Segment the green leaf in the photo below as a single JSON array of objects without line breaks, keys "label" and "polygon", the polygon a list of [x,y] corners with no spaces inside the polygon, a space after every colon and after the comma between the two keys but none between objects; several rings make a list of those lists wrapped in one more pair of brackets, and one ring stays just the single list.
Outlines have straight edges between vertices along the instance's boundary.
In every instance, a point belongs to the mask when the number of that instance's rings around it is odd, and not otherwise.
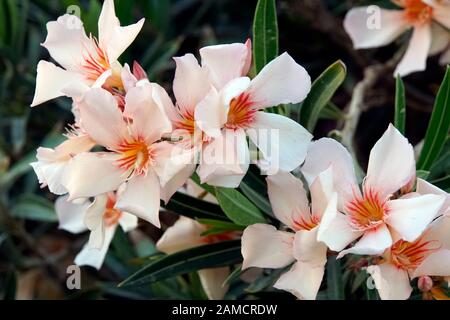
[{"label": "green leaf", "polygon": [[322,111],[330,101],[336,91],[343,82],[346,76],[346,66],[342,61],[338,60],[326,69],[313,83],[310,92],[302,105],[300,113],[300,122],[308,131],[313,132],[320,115]]},{"label": "green leaf", "polygon": [[341,265],[341,261],[336,259],[333,255],[333,257],[329,257],[327,263],[326,267],[327,273],[327,288],[328,298],[331,300],[344,300],[345,298],[343,278]]},{"label": "green leaf", "polygon": [[261,210],[265,213],[269,215],[273,215],[271,205],[268,198],[267,192],[267,188],[266,184],[261,181],[258,176],[255,176],[255,174],[249,170],[246,176],[241,182],[239,187],[243,194],[251,201]]},{"label": "green leaf", "polygon": [[259,73],[267,63],[277,57],[278,53],[278,30],[275,0],[259,0],[256,7],[253,23],[253,59],[256,73]]},{"label": "green leaf", "polygon": [[14,217],[47,222],[57,222],[57,217],[53,205],[50,201],[45,198],[36,195],[30,194],[20,196],[11,210],[11,213]]},{"label": "green leaf", "polygon": [[321,110],[319,117],[321,119],[339,120],[343,120],[346,116],[344,112],[334,104],[332,102],[328,102],[325,107]]},{"label": "green leaf", "polygon": [[421,178],[419,179],[427,180],[428,176],[429,176],[430,172],[425,170],[417,170],[416,173],[416,178]]},{"label": "green leaf", "polygon": [[198,219],[198,222],[205,225],[225,231],[235,231],[243,230],[243,227],[235,224],[235,223],[225,221],[209,219]]},{"label": "green leaf", "polygon": [[395,107],[395,115],[394,124],[397,129],[403,134],[405,133],[405,129],[406,107],[406,101],[404,84],[400,76],[397,76],[396,81]]},{"label": "green leaf", "polygon": [[215,196],[215,191],[214,187],[210,186],[207,184],[202,184],[200,181],[200,179],[197,173],[194,173],[191,177],[191,178],[195,183],[206,191],[210,193]]},{"label": "green leaf", "polygon": [[450,128],[450,67],[447,67],[446,74],[439,90],[426,134],[423,147],[417,165],[417,169],[425,170],[429,170],[441,152],[446,141]]},{"label": "green leaf", "polygon": [[282,274],[286,272],[286,268],[280,268],[282,269],[278,269],[271,271],[272,272],[268,275],[264,275],[260,277],[251,283],[245,290],[246,292],[251,293],[256,293],[262,291],[268,287],[272,287],[281,275]]},{"label": "green leaf", "polygon": [[168,278],[202,269],[209,268],[221,267],[241,262],[242,261],[241,250],[241,240],[235,240],[205,245],[197,247],[165,256],[161,259],[151,263],[145,266],[118,285],[124,287],[145,285],[151,283]]},{"label": "green leaf", "polygon": [[265,223],[266,221],[258,208],[244,196],[238,191],[234,189],[224,188],[216,188],[216,197],[218,201],[220,206],[228,217],[231,220],[238,225],[245,226],[257,223]]},{"label": "green leaf", "polygon": [[168,204],[162,205],[167,209],[181,215],[189,217],[193,219],[204,219],[223,220],[227,221],[228,219],[224,214],[222,210],[218,205],[178,192],[173,195]]},{"label": "green leaf", "polygon": [[242,270],[242,265],[240,265],[236,267],[225,280],[223,284],[222,285],[224,286],[229,285],[235,281],[240,278],[240,276],[247,270]]}]

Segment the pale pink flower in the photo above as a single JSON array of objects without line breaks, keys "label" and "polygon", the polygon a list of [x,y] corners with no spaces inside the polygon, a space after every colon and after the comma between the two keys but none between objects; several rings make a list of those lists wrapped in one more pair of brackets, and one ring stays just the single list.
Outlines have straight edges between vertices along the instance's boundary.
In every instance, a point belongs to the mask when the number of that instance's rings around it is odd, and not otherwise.
[{"label": "pale pink flower", "polygon": [[294,232],[280,231],[271,225],[265,224],[255,224],[246,228],[242,237],[242,254],[244,259],[242,268],[256,267],[263,268],[283,268],[294,263],[290,270],[283,274],[274,285],[276,288],[288,291],[300,299],[315,299],[320,287],[324,273],[324,267],[327,260],[327,246],[317,240],[317,235],[320,231],[322,218],[326,214],[336,214],[337,196],[333,189],[333,179],[332,172],[334,168],[330,167],[319,175],[310,188],[311,198],[311,207],[301,180],[288,173],[280,173],[267,177],[269,198],[276,218]]},{"label": "pale pink flower", "polygon": [[350,36],[356,49],[364,49],[384,46],[390,43],[408,30],[412,29],[412,35],[406,52],[395,71],[395,75],[405,76],[413,72],[426,70],[426,66],[427,56],[442,52],[445,48],[445,44],[448,43],[448,37],[450,26],[450,3],[437,0],[391,0],[403,9],[399,10],[392,10],[377,8],[376,6],[355,8],[349,11],[345,18],[344,25],[345,29]]},{"label": "pale pink flower", "polygon": [[87,37],[80,19],[74,15],[66,14],[47,24],[48,35],[43,45],[49,52],[51,56],[61,67],[57,66],[50,62],[42,60],[38,63],[35,95],[31,105],[35,106],[49,100],[66,94],[65,90],[68,88],[80,90],[85,87],[104,87],[112,91],[124,88],[120,77],[121,67],[117,60],[133,41],[143,26],[144,18],[135,24],[124,27],[121,27],[115,12],[113,0],[105,0],[98,22],[99,40],[92,36]]},{"label": "pale pink flower", "polygon": [[90,234],[89,241],[75,258],[75,263],[80,266],[85,265],[91,266],[97,269],[101,268],[110,244],[115,233],[117,226],[120,225],[125,232],[135,229],[137,226],[137,217],[131,214],[119,210],[115,207],[116,201],[116,194],[111,192],[97,196],[93,202],[83,199],[77,202],[73,203],[67,201],[67,196],[58,198],[55,203],[55,208],[59,221],[59,228],[75,234],[90,230]]},{"label": "pale pink flower", "polygon": [[[192,219],[180,215],[180,217],[173,226],[169,227],[156,244],[157,249],[167,254],[170,254],[207,244],[228,240],[238,239],[239,234],[235,232],[228,232],[220,234],[202,236],[202,234],[208,230],[208,227]],[[198,273],[203,287],[209,299],[214,300],[218,300],[223,299],[229,288],[229,285],[223,286],[223,284],[230,274],[230,267],[220,267],[218,268],[211,268],[199,270]]]},{"label": "pale pink flower", "polygon": [[[411,242],[416,241],[431,221],[435,219],[444,203],[445,195],[428,194],[415,197],[408,197],[396,198],[396,193],[411,180],[415,173],[415,164],[413,148],[397,129],[391,125],[374,146],[370,153],[367,174],[363,182],[362,193],[357,183],[352,158],[348,152],[343,146],[333,139],[323,138],[311,144],[302,172],[310,184],[316,176],[325,168],[332,165],[334,174],[334,185],[339,195],[338,204],[339,212],[330,212],[324,215],[321,228],[318,234],[318,240],[325,242],[329,248],[335,251],[340,251],[339,258],[348,253],[359,254],[380,254],[392,245],[395,240],[400,239]],[[356,244],[343,251],[355,239],[359,239]]]},{"label": "pale pink flower", "polygon": [[386,300],[397,300],[409,298],[412,291],[410,280],[421,276],[446,277],[450,276],[450,217],[446,216],[441,216],[431,223],[430,225],[419,238],[411,242],[400,240],[396,241],[390,248],[386,250],[382,256],[382,260],[379,264],[368,266],[367,271],[372,277],[381,299]]},{"label": "pale pink flower", "polygon": [[[259,163],[270,170],[292,171],[303,162],[308,144],[312,137],[302,126],[287,117],[259,111],[267,107],[290,103],[298,103],[305,99],[311,87],[310,77],[304,68],[295,62],[288,54],[284,53],[272,61],[252,80],[244,76],[248,72],[250,48],[242,43],[201,48],[200,52],[202,59],[202,67],[207,70],[208,76],[212,84],[211,90],[197,106],[194,114],[197,125],[211,140],[203,149],[202,161],[197,171],[202,181],[211,185],[227,187],[237,187],[248,169],[250,158],[247,136],[259,149],[265,160]],[[276,138],[271,137],[275,132]]]},{"label": "pale pink flower", "polygon": [[132,213],[150,222],[156,226],[160,226],[158,214],[162,187],[185,166],[186,161],[183,149],[161,140],[163,135],[171,132],[172,127],[160,104],[159,91],[153,89],[151,83],[133,88],[127,93],[123,112],[118,108],[116,99],[107,91],[100,88],[94,88],[89,90],[78,104],[83,128],[96,144],[105,148],[106,152],[89,152],[81,153],[71,159],[63,176],[63,184],[69,193],[70,200],[95,196],[116,190],[124,183],[126,188],[118,197],[116,207],[120,210]]},{"label": "pale pink flower", "polygon": [[42,147],[37,148],[37,161],[30,164],[33,168],[38,178],[41,188],[48,186],[49,190],[53,193],[59,195],[67,193],[66,189],[62,184],[62,179],[68,163],[71,158],[80,153],[89,151],[96,145],[88,135],[80,133],[69,134],[67,140],[66,140],[54,149]]}]

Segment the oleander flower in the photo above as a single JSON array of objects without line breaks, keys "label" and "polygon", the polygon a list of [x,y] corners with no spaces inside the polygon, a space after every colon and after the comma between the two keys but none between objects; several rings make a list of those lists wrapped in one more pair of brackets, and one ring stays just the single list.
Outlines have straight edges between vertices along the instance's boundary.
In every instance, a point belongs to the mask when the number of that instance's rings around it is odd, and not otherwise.
[{"label": "oleander flower", "polygon": [[440,282],[446,281],[446,277],[450,276],[450,216],[441,216],[431,223],[419,238],[414,241],[410,242],[403,240],[398,240],[388,249],[382,254],[382,259],[378,264],[369,266],[366,271],[371,274],[381,299],[386,300],[393,300],[408,299],[412,291],[410,280],[418,277],[429,276]]},{"label": "oleander flower", "polygon": [[[239,233],[235,232],[226,232],[217,234],[205,235],[201,235],[208,230],[208,227],[192,219],[180,215],[180,217],[173,226],[169,227],[158,241],[156,246],[159,251],[170,254],[206,244],[235,239],[239,238]],[[218,300],[223,299],[229,288],[229,285],[222,286],[230,274],[230,267],[226,267],[212,268],[199,270],[198,273],[203,287],[209,299],[214,300]]]},{"label": "oleander flower", "polygon": [[113,93],[124,89],[121,77],[121,66],[117,59],[133,41],[143,26],[144,18],[132,25],[121,27],[115,12],[113,0],[105,0],[101,12],[98,23],[98,41],[93,35],[87,36],[81,21],[77,16],[66,14],[47,24],[48,36],[42,45],[49,51],[50,55],[61,67],[47,61],[41,60],[38,65],[37,70],[35,94],[31,106],[35,106],[57,97],[65,95],[67,88],[80,91],[85,87],[103,87]]},{"label": "oleander flower", "polygon": [[89,241],[78,254],[75,259],[75,263],[80,266],[86,265],[91,266],[97,269],[101,268],[110,244],[117,228],[119,224],[125,232],[131,231],[137,227],[137,217],[129,213],[116,209],[116,203],[117,193],[110,192],[96,197],[92,204],[89,200],[81,199],[77,202],[68,202],[68,196],[59,197],[55,203],[55,208],[59,221],[59,228],[75,234],[82,233],[89,229],[90,233]]},{"label": "oleander flower", "polygon": [[196,107],[194,116],[198,126],[211,140],[203,149],[202,161],[197,171],[202,181],[211,185],[227,187],[237,187],[248,169],[250,158],[247,137],[258,147],[264,160],[258,163],[268,172],[275,173],[279,170],[292,171],[304,161],[307,146],[312,138],[311,134],[296,122],[285,116],[259,111],[267,107],[283,104],[301,102],[310,91],[311,81],[305,69],[294,61],[288,54],[284,53],[266,65],[254,79],[243,76],[248,69],[249,54],[248,47],[242,44],[230,44],[201,48],[202,65],[206,70],[213,85],[207,95]]},{"label": "oleander flower", "polygon": [[360,49],[379,47],[389,44],[408,30],[412,29],[412,33],[407,50],[395,71],[395,75],[405,76],[413,72],[426,70],[427,56],[436,54],[444,50],[448,40],[450,25],[450,3],[437,0],[392,0],[392,2],[401,7],[401,10],[391,10],[378,8],[376,11],[374,6],[368,7],[361,7],[350,10],[346,16],[344,23],[345,29],[352,39],[355,48]]},{"label": "oleander flower", "polygon": [[86,132],[97,145],[105,148],[105,152],[88,152],[80,153],[71,159],[62,178],[62,184],[68,191],[70,201],[80,198],[90,197],[118,190],[121,185],[125,184],[124,191],[118,195],[116,206],[118,210],[129,212],[152,223],[156,226],[160,226],[159,218],[160,190],[178,171],[185,167],[186,160],[184,150],[166,141],[161,140],[163,134],[170,133],[172,129],[171,123],[165,114],[160,102],[159,91],[148,82],[133,88],[127,93],[123,112],[118,108],[116,99],[106,90],[99,88],[94,88],[86,92],[78,104],[83,127]]},{"label": "oleander flower", "polygon": [[324,215],[336,214],[337,206],[337,195],[333,188],[333,173],[334,168],[330,167],[319,175],[314,181],[310,188],[311,198],[311,207],[309,203],[306,192],[301,181],[290,173],[280,173],[267,177],[269,198],[276,218],[294,232],[280,231],[271,225],[265,224],[255,224],[246,228],[242,237],[242,254],[244,259],[242,268],[256,267],[263,268],[283,268],[294,262],[293,267],[279,278],[274,287],[290,292],[300,299],[315,299],[320,287],[324,273],[324,267],[327,260],[327,246],[316,239],[320,230]]},{"label": "oleander flower", "polygon": [[[396,197],[398,191],[415,177],[415,164],[413,148],[397,129],[391,125],[373,147],[370,154],[367,172],[361,191],[357,183],[352,159],[348,151],[336,141],[328,138],[323,138],[316,141],[310,146],[302,172],[310,184],[320,172],[333,164],[334,180],[334,186],[338,193],[338,204],[339,212],[329,211],[322,219],[322,226],[318,234],[318,240],[323,241],[331,250],[340,251],[339,258],[348,253],[373,255],[382,253],[398,239],[410,242],[417,240],[428,225],[439,213],[446,199],[445,195],[427,194],[411,197]],[[348,245],[358,239],[357,243],[345,250]]]}]

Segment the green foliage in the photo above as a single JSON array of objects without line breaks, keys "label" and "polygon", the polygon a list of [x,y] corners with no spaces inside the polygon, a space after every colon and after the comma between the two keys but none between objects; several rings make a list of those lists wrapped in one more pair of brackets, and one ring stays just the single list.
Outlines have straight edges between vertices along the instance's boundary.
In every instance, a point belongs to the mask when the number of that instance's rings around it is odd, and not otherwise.
[{"label": "green foliage", "polygon": [[395,113],[394,124],[397,129],[403,134],[405,133],[406,103],[405,91],[404,84],[400,76],[397,76],[396,81],[395,107]]}]

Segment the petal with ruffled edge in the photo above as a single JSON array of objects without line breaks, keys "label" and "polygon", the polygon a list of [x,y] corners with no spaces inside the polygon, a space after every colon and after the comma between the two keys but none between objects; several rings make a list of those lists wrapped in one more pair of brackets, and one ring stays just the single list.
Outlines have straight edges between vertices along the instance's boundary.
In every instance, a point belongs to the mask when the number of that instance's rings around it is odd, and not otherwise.
[{"label": "petal with ruffled edge", "polygon": [[128,26],[122,27],[115,13],[114,3],[113,0],[105,0],[100,15],[98,23],[99,41],[100,45],[106,50],[109,61],[115,61],[127,49],[134,40],[142,28],[145,19],[141,19],[136,23]]},{"label": "petal with ruffled edge", "polygon": [[64,196],[58,198],[55,202],[55,210],[58,217],[59,224],[59,228],[75,234],[83,232],[87,230],[87,228],[84,222],[84,217],[87,210],[91,202],[84,200],[80,203],[75,203],[67,201],[68,196]]},{"label": "petal with ruffled edge", "polygon": [[428,56],[430,51],[432,38],[431,26],[427,24],[423,24],[425,25],[415,26],[414,28],[412,36],[409,43],[408,48],[405,54],[395,70],[394,75],[399,75],[402,77],[406,76],[413,72],[422,71],[426,69],[426,64]]},{"label": "petal with ruffled edge", "polygon": [[294,230],[296,230],[295,221],[303,217],[309,219],[310,213],[309,203],[306,192],[300,179],[294,177],[291,173],[285,172],[279,172],[278,174],[266,177],[269,198],[273,211],[277,219]]},{"label": "petal with ruffled edge", "polygon": [[125,190],[118,197],[117,202],[115,207],[120,210],[133,214],[140,218],[145,220],[160,228],[159,214],[160,202],[160,185],[158,177],[153,169],[149,169],[146,176],[142,175],[136,176],[132,178],[127,182]]},{"label": "petal with ruffled edge", "polygon": [[156,244],[158,250],[167,254],[171,254],[180,251],[199,246],[203,244],[201,234],[207,230],[205,226],[192,219],[183,216],[179,216],[181,217],[176,221],[174,225],[168,228],[161,237]]},{"label": "petal with ruffled edge", "polygon": [[369,160],[367,174],[364,184],[366,188],[379,193],[380,199],[385,199],[407,184],[411,178],[411,174],[415,172],[412,168],[415,168],[415,164],[413,147],[403,135],[391,124],[381,138],[377,142],[371,150]]},{"label": "petal with ruffled edge", "polygon": [[400,235],[402,239],[411,242],[415,241],[422,233],[429,224],[438,214],[445,201],[445,196],[428,194],[426,195],[403,199],[392,200],[388,202],[388,216],[385,222]]},{"label": "petal with ruffled edge", "polygon": [[281,104],[288,104],[299,103],[305,99],[311,88],[311,79],[307,71],[292,58],[289,54],[285,52],[267,64],[251,82],[250,86],[247,91],[249,94],[254,107],[260,109],[273,106],[277,106]]},{"label": "petal with ruffled edge", "polygon": [[232,80],[242,76],[244,69],[247,65],[248,53],[248,49],[247,45],[240,43],[235,43],[231,44],[217,45],[200,48],[200,54],[202,63],[202,67],[206,70],[211,82],[217,90],[220,90]]},{"label": "petal with ruffled edge", "polygon": [[69,200],[91,197],[115,190],[124,182],[127,176],[125,171],[117,167],[115,163],[117,157],[113,155],[92,153],[81,153],[73,158],[68,164],[65,172],[62,178],[62,185],[69,191]]},{"label": "petal with ruffled edge", "polygon": [[251,140],[258,148],[261,151],[264,159],[258,163],[265,172],[269,175],[276,174],[279,170],[288,172],[292,171],[301,165],[305,159],[312,136],[309,132],[298,123],[287,117],[277,114],[262,112],[257,112],[251,128],[245,131]]},{"label": "petal with ruffled edge", "polygon": [[242,267],[243,270],[250,267],[269,268],[282,268],[292,263],[295,259],[293,255],[293,246],[294,234],[282,231],[278,231],[275,227],[265,224],[254,224],[245,229],[242,236],[242,255],[244,259]]},{"label": "petal with ruffled edge", "polygon": [[375,265],[369,266],[366,270],[371,276],[374,282],[374,284],[382,300],[405,300],[409,298],[412,291],[413,290],[410,284],[409,277],[407,272],[389,263],[384,263],[380,265]]},{"label": "petal with ruffled edge", "polygon": [[368,7],[352,8],[347,14],[344,21],[344,28],[352,40],[355,49],[364,49],[384,46],[390,43],[397,38],[411,26],[404,17],[404,13],[403,10],[389,10],[377,8],[380,11],[374,12]]},{"label": "petal with ruffled edge", "polygon": [[338,258],[341,258],[347,254],[366,255],[375,255],[383,253],[385,249],[389,248],[393,242],[390,232],[387,226],[384,224],[373,230],[366,231],[358,242],[353,246],[348,249],[344,250],[339,253]]},{"label": "petal with ruffled edge", "polygon": [[320,173],[332,166],[333,170],[334,187],[339,196],[338,201],[338,207],[341,211],[347,202],[352,200],[354,196],[354,191],[358,196],[360,193],[356,180],[356,176],[352,157],[345,147],[334,139],[326,138],[322,138],[311,143],[307,151],[305,162],[302,167],[301,171],[310,186]]}]

